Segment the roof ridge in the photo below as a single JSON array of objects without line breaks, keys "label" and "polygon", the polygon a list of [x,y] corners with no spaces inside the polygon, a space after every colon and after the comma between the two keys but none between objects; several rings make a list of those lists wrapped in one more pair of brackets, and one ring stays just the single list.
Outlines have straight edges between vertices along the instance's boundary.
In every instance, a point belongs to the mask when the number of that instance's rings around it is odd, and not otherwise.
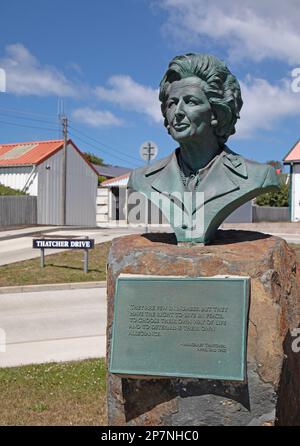
[{"label": "roof ridge", "polygon": [[0,144],[0,147],[23,145],[32,144],[40,144],[61,142],[65,141],[62,139],[56,139],[52,140],[45,140],[29,141],[25,141],[12,143],[8,143]]},{"label": "roof ridge", "polygon": [[106,180],[105,180],[100,184],[107,184],[111,182],[120,180],[130,176],[131,172],[129,172],[127,173],[122,175]]},{"label": "roof ridge", "polygon": [[[285,163],[288,163],[294,161],[296,161],[296,159],[288,159],[288,158],[293,155],[291,154],[295,151],[299,152],[298,151],[298,145],[300,145],[300,139],[298,139],[289,151],[285,156],[283,159],[284,164]],[[299,156],[298,157],[299,159]]]}]

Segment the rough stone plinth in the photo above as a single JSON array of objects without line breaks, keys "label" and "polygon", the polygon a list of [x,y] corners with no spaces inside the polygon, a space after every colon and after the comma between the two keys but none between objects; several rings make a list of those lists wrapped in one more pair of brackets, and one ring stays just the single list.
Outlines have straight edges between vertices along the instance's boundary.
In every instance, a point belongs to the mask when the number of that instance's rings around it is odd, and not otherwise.
[{"label": "rough stone plinth", "polygon": [[283,239],[255,232],[239,231],[218,231],[218,236],[213,244],[206,246],[178,246],[173,234],[130,235],[113,240],[108,263],[108,282],[107,286],[108,300],[107,350],[109,360],[116,278],[121,273],[160,275],[212,276],[218,274],[251,276],[251,292],[248,334],[247,363],[247,379],[244,383],[215,380],[170,378],[146,379],[122,378],[108,373],[108,419],[110,425],[185,425],[189,426],[204,425],[300,425],[300,353],[292,351],[291,331],[300,325],[300,269],[294,252]]}]

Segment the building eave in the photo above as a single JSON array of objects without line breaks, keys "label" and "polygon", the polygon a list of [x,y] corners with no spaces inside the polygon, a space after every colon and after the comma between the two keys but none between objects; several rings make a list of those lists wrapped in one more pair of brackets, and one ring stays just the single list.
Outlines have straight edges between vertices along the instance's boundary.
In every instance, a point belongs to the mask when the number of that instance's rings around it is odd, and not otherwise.
[{"label": "building eave", "polygon": [[286,159],[292,152],[295,148],[300,142],[300,139],[298,139],[297,142],[296,142],[285,156],[283,159],[284,164],[292,162],[298,162],[295,160],[289,160],[287,161]]}]

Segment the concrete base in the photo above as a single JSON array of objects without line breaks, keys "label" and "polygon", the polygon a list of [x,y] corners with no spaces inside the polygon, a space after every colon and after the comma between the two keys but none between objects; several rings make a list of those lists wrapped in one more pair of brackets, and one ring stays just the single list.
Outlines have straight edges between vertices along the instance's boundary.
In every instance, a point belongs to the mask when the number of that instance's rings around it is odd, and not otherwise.
[{"label": "concrete base", "polygon": [[290,332],[300,325],[300,269],[297,264],[295,254],[282,239],[259,233],[244,231],[218,231],[217,239],[210,246],[178,246],[173,234],[158,234],[136,235],[118,238],[113,241],[108,263],[108,283],[107,287],[108,301],[107,349],[109,361],[113,313],[115,285],[119,273],[162,275],[211,276],[218,274],[251,276],[251,295],[248,331],[247,364],[247,379],[243,382],[234,382],[215,380],[172,378],[148,379],[121,378],[108,373],[108,419],[110,425],[167,425],[171,426],[232,425],[300,425],[300,352],[292,351],[293,340]]}]

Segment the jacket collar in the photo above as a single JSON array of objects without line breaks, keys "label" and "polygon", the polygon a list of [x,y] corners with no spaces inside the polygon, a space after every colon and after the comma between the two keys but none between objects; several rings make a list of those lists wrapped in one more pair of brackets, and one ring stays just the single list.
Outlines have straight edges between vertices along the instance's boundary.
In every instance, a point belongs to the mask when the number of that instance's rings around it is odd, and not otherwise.
[{"label": "jacket collar", "polygon": [[241,177],[247,180],[248,176],[246,164],[244,158],[230,150],[227,146],[224,146],[223,155],[223,164],[229,168],[232,172]]},{"label": "jacket collar", "polygon": [[[197,190],[204,193],[204,203],[220,196],[225,195],[235,190],[239,189],[239,185],[235,176],[247,178],[247,170],[245,162],[243,158],[233,152],[225,146],[224,148],[204,179],[200,184]],[[149,167],[145,174],[150,179],[152,174],[158,173],[151,184],[153,189],[170,197],[171,199],[173,192],[182,193],[186,190],[180,178],[179,168],[175,151],[170,156],[162,160],[161,163]]]}]

